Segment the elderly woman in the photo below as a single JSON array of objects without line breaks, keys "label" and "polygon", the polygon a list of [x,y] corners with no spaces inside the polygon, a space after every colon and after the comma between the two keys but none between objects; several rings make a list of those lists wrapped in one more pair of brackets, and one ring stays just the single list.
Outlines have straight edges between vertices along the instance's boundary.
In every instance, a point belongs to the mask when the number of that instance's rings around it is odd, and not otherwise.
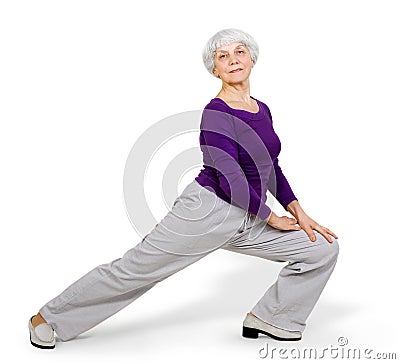
[{"label": "elderly woman", "polygon": [[[273,128],[271,112],[266,104],[251,96],[249,78],[258,56],[258,47],[251,35],[236,29],[225,29],[215,34],[207,43],[203,52],[203,60],[208,71],[222,82],[221,91],[204,107],[200,127],[200,142],[204,165],[199,174],[184,190],[175,201],[171,210],[143,239],[120,258],[94,268],[46,304],[29,321],[30,342],[38,348],[55,348],[55,334],[63,341],[71,339],[93,327],[131,303],[161,281],[220,248],[234,252],[256,256],[273,261],[286,262],[275,282],[246,315],[242,327],[242,336],[256,339],[260,332],[278,340],[300,340],[308,317],[316,303],[336,264],[338,252],[337,236],[327,228],[320,225],[307,215],[301,207],[278,163],[281,143]],[[277,216],[266,204],[267,189],[293,217]]]}]

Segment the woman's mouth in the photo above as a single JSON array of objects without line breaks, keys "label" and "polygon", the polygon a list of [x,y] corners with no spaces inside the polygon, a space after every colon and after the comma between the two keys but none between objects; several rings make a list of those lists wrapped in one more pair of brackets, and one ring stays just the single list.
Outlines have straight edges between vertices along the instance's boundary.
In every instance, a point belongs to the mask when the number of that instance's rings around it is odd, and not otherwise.
[{"label": "woman's mouth", "polygon": [[231,71],[228,73],[234,73],[238,72],[242,70],[241,68],[237,68],[237,69]]}]

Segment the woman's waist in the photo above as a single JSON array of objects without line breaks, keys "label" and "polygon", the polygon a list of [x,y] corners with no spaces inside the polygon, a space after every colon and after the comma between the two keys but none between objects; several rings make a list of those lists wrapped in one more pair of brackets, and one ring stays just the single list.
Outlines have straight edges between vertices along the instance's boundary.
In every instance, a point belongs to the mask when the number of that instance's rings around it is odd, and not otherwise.
[{"label": "woman's waist", "polygon": [[[228,197],[220,185],[220,178],[215,169],[206,168],[201,170],[197,177],[194,179],[203,186],[208,186],[214,189],[218,196],[223,196],[226,201]],[[250,186],[255,190],[260,197],[266,196],[267,189],[268,179],[264,180],[258,175],[245,175],[247,181],[250,189]]]}]

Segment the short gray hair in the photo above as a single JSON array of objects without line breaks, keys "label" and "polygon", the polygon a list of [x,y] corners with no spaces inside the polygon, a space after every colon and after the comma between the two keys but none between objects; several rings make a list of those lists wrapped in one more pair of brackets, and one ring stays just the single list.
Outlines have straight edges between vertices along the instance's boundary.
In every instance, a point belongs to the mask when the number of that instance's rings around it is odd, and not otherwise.
[{"label": "short gray hair", "polygon": [[255,64],[258,58],[259,50],[258,44],[256,42],[249,34],[241,30],[234,28],[228,28],[220,31],[211,37],[204,47],[202,55],[204,64],[209,73],[216,77],[213,73],[214,67],[214,53],[216,49],[223,45],[224,45],[236,42],[240,42],[244,44],[248,49],[250,53],[250,56],[254,63]]}]

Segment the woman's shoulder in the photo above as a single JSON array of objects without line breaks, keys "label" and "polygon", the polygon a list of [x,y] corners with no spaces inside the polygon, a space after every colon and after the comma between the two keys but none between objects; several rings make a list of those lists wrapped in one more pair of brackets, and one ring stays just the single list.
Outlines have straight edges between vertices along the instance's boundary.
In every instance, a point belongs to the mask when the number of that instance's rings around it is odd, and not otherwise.
[{"label": "woman's shoulder", "polygon": [[221,111],[229,113],[230,111],[230,110],[227,104],[221,99],[217,98],[214,98],[209,101],[209,102],[204,108],[204,109],[209,110],[214,110]]},{"label": "woman's shoulder", "polygon": [[254,97],[251,97],[258,102],[263,107],[269,110],[269,108],[265,102],[261,101],[261,100]]},{"label": "woman's shoulder", "polygon": [[202,114],[200,127],[205,130],[218,132],[224,135],[230,135],[233,129],[233,122],[232,118],[234,119],[228,106],[220,99],[214,97],[204,108]]},{"label": "woman's shoulder", "polygon": [[266,103],[258,99],[254,98],[264,109],[269,115],[271,119],[271,113],[270,109]]}]

